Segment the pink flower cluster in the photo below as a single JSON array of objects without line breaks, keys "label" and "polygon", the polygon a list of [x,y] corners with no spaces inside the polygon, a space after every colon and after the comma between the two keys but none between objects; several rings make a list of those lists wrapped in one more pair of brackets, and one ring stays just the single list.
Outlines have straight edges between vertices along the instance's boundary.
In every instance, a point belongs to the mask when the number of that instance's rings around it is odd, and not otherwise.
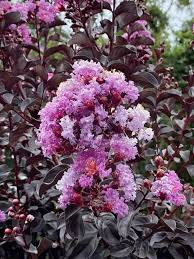
[{"label": "pink flower cluster", "polygon": [[73,64],[73,71],[70,79],[60,85],[55,97],[40,111],[41,124],[38,133],[38,141],[42,149],[45,156],[50,156],[57,153],[63,155],[70,154],[74,154],[74,162],[58,183],[57,187],[62,193],[59,200],[60,206],[64,208],[70,203],[74,203],[91,208],[98,211],[112,211],[122,217],[127,214],[128,208],[127,203],[135,198],[136,185],[130,168],[126,163],[135,159],[138,155],[138,151],[137,146],[140,141],[146,141],[151,139],[153,135],[152,130],[144,126],[149,120],[149,112],[143,109],[141,105],[136,106],[133,104],[138,98],[139,93],[137,88],[132,81],[126,82],[124,74],[114,71],[110,72],[103,69],[101,65],[92,61],[80,61]]},{"label": "pink flower cluster", "polygon": [[136,21],[127,27],[127,32],[123,34],[123,36],[130,44],[135,45],[138,51],[139,57],[143,60],[148,60],[152,53],[149,46],[150,45],[154,44],[155,40],[152,36],[150,32],[147,28],[147,21],[143,20],[138,20]]},{"label": "pink flower cluster", "polygon": [[153,182],[151,189],[152,193],[157,197],[161,198],[162,200],[166,200],[178,206],[180,206],[184,204],[185,202],[185,197],[183,193],[182,194],[183,187],[178,176],[177,175],[174,171],[168,171],[164,176],[157,180]]},{"label": "pink flower cluster", "polygon": [[55,19],[60,10],[60,6],[64,5],[64,1],[62,0],[56,0],[53,5],[47,1],[43,0],[36,1],[34,0],[30,0],[23,2],[19,2],[1,1],[0,4],[0,17],[7,13],[14,12],[19,12],[21,16],[21,19],[24,23],[18,26],[14,25],[10,25],[10,29],[17,32],[19,36],[23,39],[24,44],[30,44],[31,42],[31,35],[30,30],[26,22],[27,22],[32,19],[35,20],[37,19],[40,23],[48,23],[48,24],[52,23]]}]

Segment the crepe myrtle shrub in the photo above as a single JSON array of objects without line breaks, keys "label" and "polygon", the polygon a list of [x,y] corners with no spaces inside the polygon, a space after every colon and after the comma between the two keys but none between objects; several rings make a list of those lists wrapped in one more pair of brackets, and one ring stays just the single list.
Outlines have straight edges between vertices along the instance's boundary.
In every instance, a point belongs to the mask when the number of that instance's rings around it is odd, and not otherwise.
[{"label": "crepe myrtle shrub", "polygon": [[193,221],[193,172],[194,168],[193,145],[193,111],[194,101],[193,86],[194,78],[192,69],[188,75],[182,75],[187,85],[182,91],[172,75],[173,68],[163,66],[164,42],[158,49],[154,49],[154,39],[149,30],[150,17],[142,1],[66,1],[62,0],[44,1],[30,1],[0,1],[0,176],[0,258],[41,258],[149,258],[194,258]]}]

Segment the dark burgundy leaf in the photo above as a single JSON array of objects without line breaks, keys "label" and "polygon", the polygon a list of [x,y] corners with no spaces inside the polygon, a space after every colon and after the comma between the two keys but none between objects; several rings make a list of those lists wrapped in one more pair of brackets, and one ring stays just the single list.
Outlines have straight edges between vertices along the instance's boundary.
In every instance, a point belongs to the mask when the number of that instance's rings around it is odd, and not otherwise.
[{"label": "dark burgundy leaf", "polygon": [[140,73],[136,73],[132,75],[132,79],[136,82],[145,87],[154,87],[158,88],[160,84],[160,82],[156,75],[156,74],[149,72],[138,72]]},{"label": "dark burgundy leaf", "polygon": [[55,46],[50,48],[45,51],[44,55],[44,59],[45,59],[58,52],[63,54],[68,61],[71,61],[73,56],[73,52],[72,48],[71,48],[66,45],[57,45],[59,46]]},{"label": "dark burgundy leaf", "polygon": [[62,177],[64,173],[67,168],[67,165],[61,164],[56,166],[49,171],[44,178],[40,186],[38,192],[40,197],[41,196],[47,191],[47,190],[55,185]]},{"label": "dark burgundy leaf", "polygon": [[127,55],[131,53],[136,53],[136,48],[134,46],[130,45],[126,46],[118,46],[112,49],[112,50],[109,57],[110,61],[113,60],[115,60]]},{"label": "dark burgundy leaf", "polygon": [[40,77],[44,82],[46,82],[48,78],[48,73],[46,69],[44,69],[46,68],[40,65],[36,65],[38,66],[33,67],[33,71],[35,74],[36,75]]},{"label": "dark burgundy leaf", "polygon": [[21,16],[19,12],[11,12],[6,14],[5,14],[2,21],[1,21],[0,25],[0,29],[6,30],[4,29],[6,29],[12,24],[16,24],[20,22],[21,18]]},{"label": "dark burgundy leaf", "polygon": [[79,33],[74,34],[69,42],[70,45],[78,44],[77,45],[85,47],[92,46],[92,44],[90,40],[87,35],[83,32],[77,32]]}]

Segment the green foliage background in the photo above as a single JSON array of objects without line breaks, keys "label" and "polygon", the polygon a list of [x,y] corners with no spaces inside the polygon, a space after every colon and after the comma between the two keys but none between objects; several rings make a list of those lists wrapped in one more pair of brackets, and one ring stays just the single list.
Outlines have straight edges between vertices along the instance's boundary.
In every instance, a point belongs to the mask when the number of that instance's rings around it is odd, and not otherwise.
[{"label": "green foliage background", "polygon": [[[167,11],[165,12],[162,7],[162,2],[155,0],[146,0],[146,5],[152,17],[150,22],[150,26],[156,41],[156,47],[160,47],[159,46],[161,42],[165,42],[165,51],[163,56],[165,65],[174,67],[174,76],[179,83],[180,87],[184,87],[185,83],[182,77],[187,74],[188,74],[190,70],[193,70],[194,59],[194,55],[192,43],[194,40],[194,34],[192,31],[192,26],[194,23],[194,19],[192,5],[193,5],[192,0],[171,0],[172,4],[175,4],[178,9],[181,10],[186,7],[189,11],[181,28],[177,31],[173,31],[173,28],[170,28],[169,20],[170,16],[173,16],[173,12]],[[169,34],[169,30],[172,30],[173,36],[173,42]]]}]

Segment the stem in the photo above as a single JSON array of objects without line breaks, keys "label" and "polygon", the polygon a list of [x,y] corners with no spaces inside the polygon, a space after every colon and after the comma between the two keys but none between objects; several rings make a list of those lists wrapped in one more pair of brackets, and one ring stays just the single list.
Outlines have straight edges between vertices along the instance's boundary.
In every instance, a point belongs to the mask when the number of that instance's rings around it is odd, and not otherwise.
[{"label": "stem", "polygon": [[[16,151],[14,147],[11,147],[13,152],[14,160],[14,168],[15,180],[15,184],[17,192],[18,199],[20,199],[18,184],[19,186],[19,168],[17,162],[17,160]],[[13,129],[12,116],[11,112],[10,111],[8,114],[9,124],[10,133]]]},{"label": "stem", "polygon": [[[82,14],[79,3],[77,6],[78,6],[78,9],[80,17],[81,22],[87,37],[88,37],[89,41],[91,41],[91,39],[88,31],[86,25],[85,20],[84,22]],[[91,48],[92,54],[95,59],[95,54],[92,46]],[[99,51],[100,51],[95,41],[94,39],[94,41],[95,45]]]},{"label": "stem", "polygon": [[184,132],[186,129],[188,125],[189,121],[189,116],[188,114],[185,120],[184,125],[181,131],[181,133],[179,139],[180,141],[178,142],[180,142],[177,146],[174,153],[173,154],[170,159],[168,163],[167,168],[170,168],[171,167],[175,157],[179,154],[179,150],[180,144],[182,141],[183,135],[184,137]]},{"label": "stem", "polygon": [[40,44],[39,33],[38,28],[37,17],[35,17],[35,25],[37,37],[38,48],[39,52],[39,58],[41,62],[41,55]]},{"label": "stem", "polygon": [[113,4],[112,19],[112,37],[110,41],[110,53],[113,47],[115,34],[115,14],[116,0],[113,0]]},{"label": "stem", "polygon": [[25,114],[24,114],[20,112],[19,112],[13,108],[11,109],[16,113],[23,119],[27,122],[33,125],[34,127],[38,128],[36,125],[31,122],[30,118],[25,117]]},{"label": "stem", "polygon": [[150,191],[146,191],[146,192],[143,197],[142,199],[138,204],[135,209],[135,210],[140,207],[140,206],[145,199],[147,195],[149,192]]}]

